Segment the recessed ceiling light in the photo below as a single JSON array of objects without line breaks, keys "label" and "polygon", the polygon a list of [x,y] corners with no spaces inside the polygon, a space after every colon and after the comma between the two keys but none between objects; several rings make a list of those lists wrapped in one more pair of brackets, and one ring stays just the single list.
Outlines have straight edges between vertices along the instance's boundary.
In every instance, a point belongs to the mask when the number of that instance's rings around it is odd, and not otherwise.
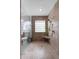
[{"label": "recessed ceiling light", "polygon": [[42,10],[43,9],[40,9],[40,13]]}]

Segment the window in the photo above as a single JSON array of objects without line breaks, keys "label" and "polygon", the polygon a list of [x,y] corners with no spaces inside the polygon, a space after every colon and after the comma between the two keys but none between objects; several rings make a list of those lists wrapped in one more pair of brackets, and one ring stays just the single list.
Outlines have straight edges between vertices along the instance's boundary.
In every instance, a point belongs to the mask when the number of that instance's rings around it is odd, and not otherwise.
[{"label": "window", "polygon": [[36,20],[35,23],[35,32],[45,32],[45,20]]}]

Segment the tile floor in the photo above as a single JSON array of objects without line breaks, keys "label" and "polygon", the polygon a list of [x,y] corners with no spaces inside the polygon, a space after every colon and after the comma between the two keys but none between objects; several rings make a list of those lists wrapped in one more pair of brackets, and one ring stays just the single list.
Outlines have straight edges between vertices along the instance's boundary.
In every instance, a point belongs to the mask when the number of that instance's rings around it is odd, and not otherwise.
[{"label": "tile floor", "polygon": [[59,59],[58,49],[59,51],[57,44],[51,44],[54,42],[54,43],[58,43],[54,41],[53,40],[53,42],[48,44],[49,43],[43,42],[34,42],[30,43],[26,49],[25,48],[24,54],[21,55],[21,59]]}]

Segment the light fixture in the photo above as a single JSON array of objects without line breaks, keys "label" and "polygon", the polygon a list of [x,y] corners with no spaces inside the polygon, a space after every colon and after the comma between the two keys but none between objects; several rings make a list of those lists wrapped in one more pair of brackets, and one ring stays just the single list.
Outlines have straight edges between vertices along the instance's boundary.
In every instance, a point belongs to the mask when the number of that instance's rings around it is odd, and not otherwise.
[{"label": "light fixture", "polygon": [[40,9],[40,13],[42,10],[43,9]]}]

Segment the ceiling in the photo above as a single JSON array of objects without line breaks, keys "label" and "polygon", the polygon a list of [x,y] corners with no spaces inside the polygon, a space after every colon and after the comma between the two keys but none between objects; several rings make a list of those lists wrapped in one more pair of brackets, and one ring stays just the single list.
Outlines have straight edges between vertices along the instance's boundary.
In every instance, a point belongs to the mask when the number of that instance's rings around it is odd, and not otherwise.
[{"label": "ceiling", "polygon": [[21,16],[44,16],[48,15],[51,10],[55,4],[57,0],[21,0]]}]

